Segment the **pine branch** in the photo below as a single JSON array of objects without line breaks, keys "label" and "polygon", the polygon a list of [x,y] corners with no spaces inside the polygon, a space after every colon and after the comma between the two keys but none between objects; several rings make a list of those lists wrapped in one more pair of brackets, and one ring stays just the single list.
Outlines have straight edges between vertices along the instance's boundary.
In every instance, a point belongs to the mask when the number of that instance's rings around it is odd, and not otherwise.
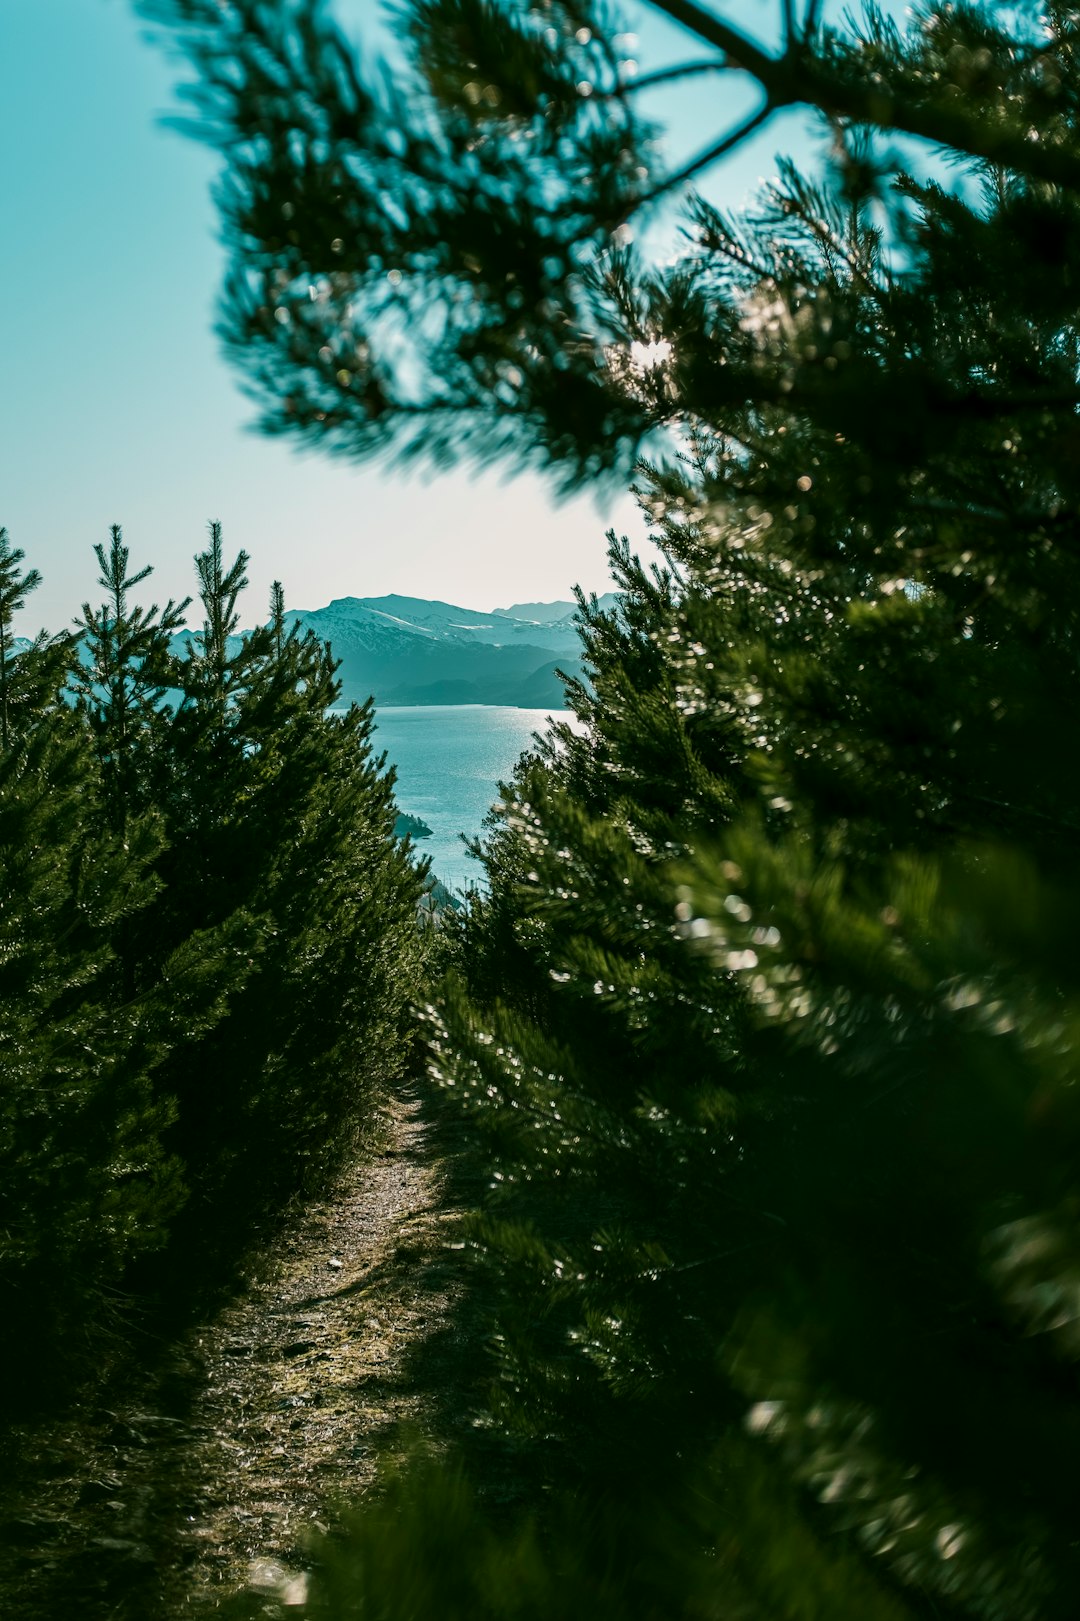
[{"label": "pine branch", "polygon": [[832,117],[847,119],[861,125],[906,133],[1044,182],[1080,190],[1080,155],[1063,144],[1032,140],[1023,132],[998,125],[977,113],[967,113],[958,100],[947,104],[941,96],[924,95],[898,81],[870,84],[852,62],[839,67],[808,50],[805,40],[793,40],[781,56],[775,58],[727,22],[688,0],[648,0],[649,4],[723,52],[728,62],[744,69],[760,83],[774,109],[804,103]]}]

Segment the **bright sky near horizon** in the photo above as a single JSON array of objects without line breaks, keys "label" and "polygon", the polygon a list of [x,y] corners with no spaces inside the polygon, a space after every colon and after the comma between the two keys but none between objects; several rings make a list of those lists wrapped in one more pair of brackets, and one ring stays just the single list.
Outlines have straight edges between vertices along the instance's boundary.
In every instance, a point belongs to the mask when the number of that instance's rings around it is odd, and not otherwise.
[{"label": "bright sky near horizon", "polygon": [[[119,521],[137,564],[153,563],[155,599],[193,593],[192,554],[204,546],[207,519],[222,520],[228,549],[252,553],[245,621],[262,619],[271,579],[281,577],[291,606],[315,608],[338,596],[400,592],[480,608],[567,597],[573,584],[601,592],[608,588],[604,534],[611,525],[639,542],[645,531],[628,495],[600,508],[589,497],[558,503],[541,476],[383,471],[374,463],[356,466],[258,436],[249,430],[253,412],[213,335],[215,300],[224,260],[210,188],[219,164],[212,152],[162,126],[179,76],[178,64],[149,43],[127,0],[0,0],[0,95],[6,113],[0,165],[5,231],[0,308],[0,521],[45,577],[18,629],[61,628],[98,589],[92,547]],[[738,205],[773,168],[773,155],[807,139],[790,117],[777,121],[711,179],[710,195]],[[670,138],[676,158],[689,154],[738,114],[727,79],[679,93]],[[695,55],[694,40],[644,18],[641,5],[625,5],[628,24],[641,29],[648,64]],[[737,0],[722,9],[754,33],[772,21],[776,0]],[[371,22],[378,0],[338,0],[347,25]]]}]

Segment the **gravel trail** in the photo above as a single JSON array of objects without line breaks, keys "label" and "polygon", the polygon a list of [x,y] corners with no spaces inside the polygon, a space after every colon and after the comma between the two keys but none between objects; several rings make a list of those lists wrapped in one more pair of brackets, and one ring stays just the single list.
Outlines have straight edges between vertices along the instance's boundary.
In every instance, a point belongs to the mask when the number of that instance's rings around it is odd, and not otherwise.
[{"label": "gravel trail", "polygon": [[210,1614],[229,1596],[248,1589],[299,1607],[306,1587],[304,1565],[312,1535],[332,1526],[337,1505],[356,1501],[371,1484],[378,1456],[423,1428],[431,1405],[457,1407],[466,1426],[471,1358],[449,1311],[456,1291],[456,1211],[446,1205],[444,1175],[419,1098],[398,1099],[389,1109],[380,1151],[350,1167],[324,1197],[299,1209],[251,1263],[244,1290],[164,1352],[158,1371],[103,1408],[86,1407],[56,1423],[15,1437],[22,1477],[0,1504],[0,1585],[5,1613],[33,1620],[58,1615],[140,1621]]}]

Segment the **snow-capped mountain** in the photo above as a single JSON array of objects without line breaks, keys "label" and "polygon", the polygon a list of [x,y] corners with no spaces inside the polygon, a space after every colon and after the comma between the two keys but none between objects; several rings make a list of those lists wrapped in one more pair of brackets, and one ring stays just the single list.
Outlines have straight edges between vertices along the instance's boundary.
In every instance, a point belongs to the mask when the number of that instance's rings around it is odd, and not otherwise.
[{"label": "snow-capped mountain", "polygon": [[337,599],[321,610],[294,610],[290,616],[313,626],[335,624],[353,640],[374,648],[401,646],[417,636],[433,641],[496,646],[521,645],[542,636],[542,645],[560,651],[577,652],[579,643],[573,621],[574,603],[549,605],[561,611],[544,620],[505,610],[485,613],[441,602],[394,595],[379,597]]},{"label": "snow-capped mountain", "polygon": [[555,671],[560,668],[572,676],[581,674],[580,643],[573,621],[574,603],[534,604],[486,613],[436,601],[391,595],[381,597],[341,598],[318,610],[293,610],[287,616],[329,643],[341,664],[339,673],[345,699],[362,699],[371,693],[381,705],[479,703],[542,707],[562,704],[564,691]]}]

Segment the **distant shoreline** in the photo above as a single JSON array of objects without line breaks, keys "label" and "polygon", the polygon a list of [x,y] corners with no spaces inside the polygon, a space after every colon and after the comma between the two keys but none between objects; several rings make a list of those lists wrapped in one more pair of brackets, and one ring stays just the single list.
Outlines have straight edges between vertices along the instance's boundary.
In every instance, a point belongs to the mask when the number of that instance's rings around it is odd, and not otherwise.
[{"label": "distant shoreline", "polygon": [[[375,700],[375,710],[426,710],[430,709],[467,710],[509,709],[538,714],[555,715],[568,712],[566,704],[554,706],[473,702],[469,703],[453,702],[432,702],[421,704]],[[332,705],[328,713],[346,713],[352,702],[360,703],[365,700],[356,699]]]}]

